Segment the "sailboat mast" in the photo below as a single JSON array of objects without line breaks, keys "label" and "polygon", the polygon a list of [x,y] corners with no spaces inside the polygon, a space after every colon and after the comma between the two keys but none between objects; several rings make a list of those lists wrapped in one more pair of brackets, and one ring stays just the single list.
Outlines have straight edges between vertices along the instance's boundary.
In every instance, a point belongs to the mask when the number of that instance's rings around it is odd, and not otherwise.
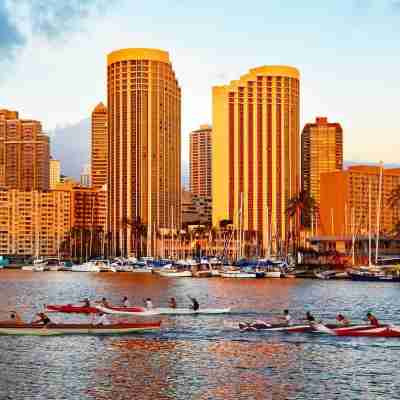
[{"label": "sailboat mast", "polygon": [[383,163],[381,160],[380,165],[380,173],[379,180],[378,199],[377,215],[376,232],[376,239],[375,260],[375,264],[379,263],[378,262],[379,243],[380,227],[381,204],[382,193],[383,177]]},{"label": "sailboat mast", "polygon": [[369,235],[369,266],[373,265],[372,264],[372,240],[371,231],[372,229],[371,224],[372,220],[371,211],[371,178],[369,178],[369,184],[368,203],[368,215]]}]

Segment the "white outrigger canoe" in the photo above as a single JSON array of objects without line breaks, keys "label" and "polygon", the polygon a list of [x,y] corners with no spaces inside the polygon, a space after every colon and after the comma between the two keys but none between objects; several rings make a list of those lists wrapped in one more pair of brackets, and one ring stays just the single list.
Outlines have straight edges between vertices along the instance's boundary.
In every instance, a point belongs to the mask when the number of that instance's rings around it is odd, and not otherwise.
[{"label": "white outrigger canoe", "polygon": [[23,335],[44,336],[67,335],[75,334],[82,335],[99,335],[122,334],[141,332],[146,332],[160,329],[161,321],[156,322],[134,323],[123,323],[104,325],[82,324],[49,324],[46,326],[39,324],[18,324],[0,322],[0,335]]},{"label": "white outrigger canoe", "polygon": [[226,314],[231,312],[231,308],[216,309],[208,308],[201,308],[195,311],[195,310],[188,308],[171,308],[168,307],[164,308],[156,308],[152,309],[158,314],[165,315],[209,315]]},{"label": "white outrigger canoe", "polygon": [[117,309],[111,309],[100,306],[96,306],[99,310],[107,314],[133,315],[151,316],[156,315],[208,315],[225,314],[230,313],[231,309],[229,308],[219,309],[205,308],[201,308],[196,311],[192,309],[188,308],[177,308],[163,307],[148,309],[144,312],[138,313],[137,312],[125,311],[122,307]]}]

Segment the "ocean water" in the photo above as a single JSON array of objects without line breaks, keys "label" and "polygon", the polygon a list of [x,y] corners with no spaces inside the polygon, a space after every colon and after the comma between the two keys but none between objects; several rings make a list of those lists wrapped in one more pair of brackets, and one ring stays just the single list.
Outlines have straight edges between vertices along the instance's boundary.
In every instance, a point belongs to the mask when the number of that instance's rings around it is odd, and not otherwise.
[{"label": "ocean water", "polygon": [[[337,312],[344,313],[355,321],[362,321],[370,309],[383,321],[400,325],[399,304],[400,284],[285,279],[267,280],[165,278],[144,274],[116,273],[92,274],[60,272],[35,273],[3,270],[0,274],[0,319],[7,319],[7,311],[17,308],[26,320],[30,320],[43,304],[77,302],[86,297],[93,299],[107,298],[117,304],[125,294],[133,304],[143,304],[143,298],[151,297],[155,305],[166,305],[169,297],[176,297],[179,306],[189,306],[188,295],[195,296],[203,307],[232,307],[230,315],[163,317],[161,332],[118,336],[60,336],[56,337],[0,336],[0,399],[24,400],[29,399],[105,399],[275,399],[400,399],[400,339],[335,337],[316,334],[293,334],[258,332],[241,333],[237,327],[239,321],[267,320],[278,321],[283,309],[289,308],[294,318],[303,318],[306,311],[310,311],[324,321],[333,320]],[[87,320],[87,316],[53,316],[57,320]]]}]

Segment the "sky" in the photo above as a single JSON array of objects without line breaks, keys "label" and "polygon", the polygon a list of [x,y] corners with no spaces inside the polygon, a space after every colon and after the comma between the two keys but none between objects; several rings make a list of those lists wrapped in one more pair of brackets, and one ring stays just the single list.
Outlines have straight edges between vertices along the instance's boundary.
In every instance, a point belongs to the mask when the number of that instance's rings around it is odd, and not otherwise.
[{"label": "sky", "polygon": [[0,108],[19,109],[21,117],[41,120],[46,131],[87,119],[95,105],[106,98],[106,56],[110,51],[127,47],[152,47],[167,50],[182,90],[182,158],[188,160],[188,135],[191,130],[212,120],[211,88],[237,78],[251,68],[263,65],[285,64],[297,67],[301,74],[301,125],[314,120],[316,116],[327,116],[330,121],[341,123],[344,130],[345,160],[399,162],[400,126],[399,122],[400,74],[400,0],[302,0],[249,0],[245,2],[236,0],[164,0],[0,0]]}]

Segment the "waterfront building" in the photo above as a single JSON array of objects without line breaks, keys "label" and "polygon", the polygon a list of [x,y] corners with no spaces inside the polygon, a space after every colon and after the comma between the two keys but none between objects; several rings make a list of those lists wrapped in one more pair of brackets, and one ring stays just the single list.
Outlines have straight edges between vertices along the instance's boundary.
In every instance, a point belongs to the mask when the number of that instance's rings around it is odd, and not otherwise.
[{"label": "waterfront building", "polygon": [[54,189],[61,181],[61,170],[60,161],[51,158],[50,161],[50,189]]},{"label": "waterfront building", "polygon": [[195,225],[201,225],[210,226],[212,221],[212,206],[211,197],[205,196],[200,196],[189,191],[182,189],[182,226]]},{"label": "waterfront building", "polygon": [[24,120],[19,118],[18,112],[7,110],[0,110],[0,187],[5,188],[23,190],[27,191],[32,190],[49,190],[50,184],[49,174],[50,170],[49,137],[42,132],[41,122],[34,120]]},{"label": "waterfront building", "polygon": [[212,133],[212,129],[210,125],[201,125],[199,129],[195,130],[190,133],[190,190],[194,195],[211,198],[212,194],[212,188],[211,184],[212,180],[212,144],[211,139]]},{"label": "waterfront building", "polygon": [[90,182],[91,174],[91,165],[89,164],[85,164],[82,171],[80,175],[80,183],[82,186],[89,187],[91,186],[91,180]]},{"label": "waterfront building", "polygon": [[138,221],[147,225],[149,234],[159,228],[179,228],[181,223],[181,166],[180,162],[181,140],[181,92],[167,52],[154,49],[133,49],[116,50],[108,55],[108,138],[109,148],[108,181],[108,218],[109,230],[112,234],[114,254],[132,254],[134,247],[132,231],[132,221]]},{"label": "waterfront building", "polygon": [[271,240],[275,249],[285,238],[288,230],[285,212],[288,200],[299,192],[299,71],[295,68],[284,66],[262,66],[251,70],[246,74],[224,86],[213,87],[213,100],[212,173],[213,226],[217,226],[221,220],[231,220],[237,229],[240,224],[245,231],[256,231],[262,239],[262,245],[265,250]]},{"label": "waterfront building", "polygon": [[96,188],[101,187],[107,183],[108,155],[108,146],[107,109],[101,101],[95,108],[92,113],[91,120],[91,174],[91,186]]},{"label": "waterfront building", "polygon": [[[377,231],[378,215],[380,211],[379,224],[379,231],[383,233],[390,233],[400,218],[398,207],[390,207],[389,200],[392,190],[400,185],[400,168],[394,168],[382,169],[382,180],[380,180],[381,168],[376,166],[351,166],[346,170],[321,174],[320,193],[320,222],[316,230],[318,234],[327,235],[346,235],[359,234],[367,235],[369,231],[369,220],[371,220],[371,231],[374,236]],[[379,208],[379,191],[380,181],[382,182],[381,189],[381,203]],[[371,210],[371,218],[369,218],[369,210]]]},{"label": "waterfront building", "polygon": [[343,169],[343,132],[340,123],[329,123],[326,117],[317,117],[314,123],[307,123],[303,129],[301,136],[301,167],[302,189],[319,204],[320,200],[320,177],[321,173],[337,171]]},{"label": "waterfront building", "polygon": [[71,228],[71,197],[67,192],[61,191],[49,191],[45,192],[37,191],[22,191],[11,189],[11,190],[0,190],[0,254],[4,255],[25,256],[53,256],[58,254],[63,242],[65,241]]},{"label": "waterfront building", "polygon": [[58,185],[55,190],[59,191],[68,192],[71,199],[71,227],[76,229],[97,230],[106,231],[106,225],[107,209],[106,205],[107,197],[107,192],[104,186],[100,188],[90,188],[79,184],[75,182],[66,182]]}]

